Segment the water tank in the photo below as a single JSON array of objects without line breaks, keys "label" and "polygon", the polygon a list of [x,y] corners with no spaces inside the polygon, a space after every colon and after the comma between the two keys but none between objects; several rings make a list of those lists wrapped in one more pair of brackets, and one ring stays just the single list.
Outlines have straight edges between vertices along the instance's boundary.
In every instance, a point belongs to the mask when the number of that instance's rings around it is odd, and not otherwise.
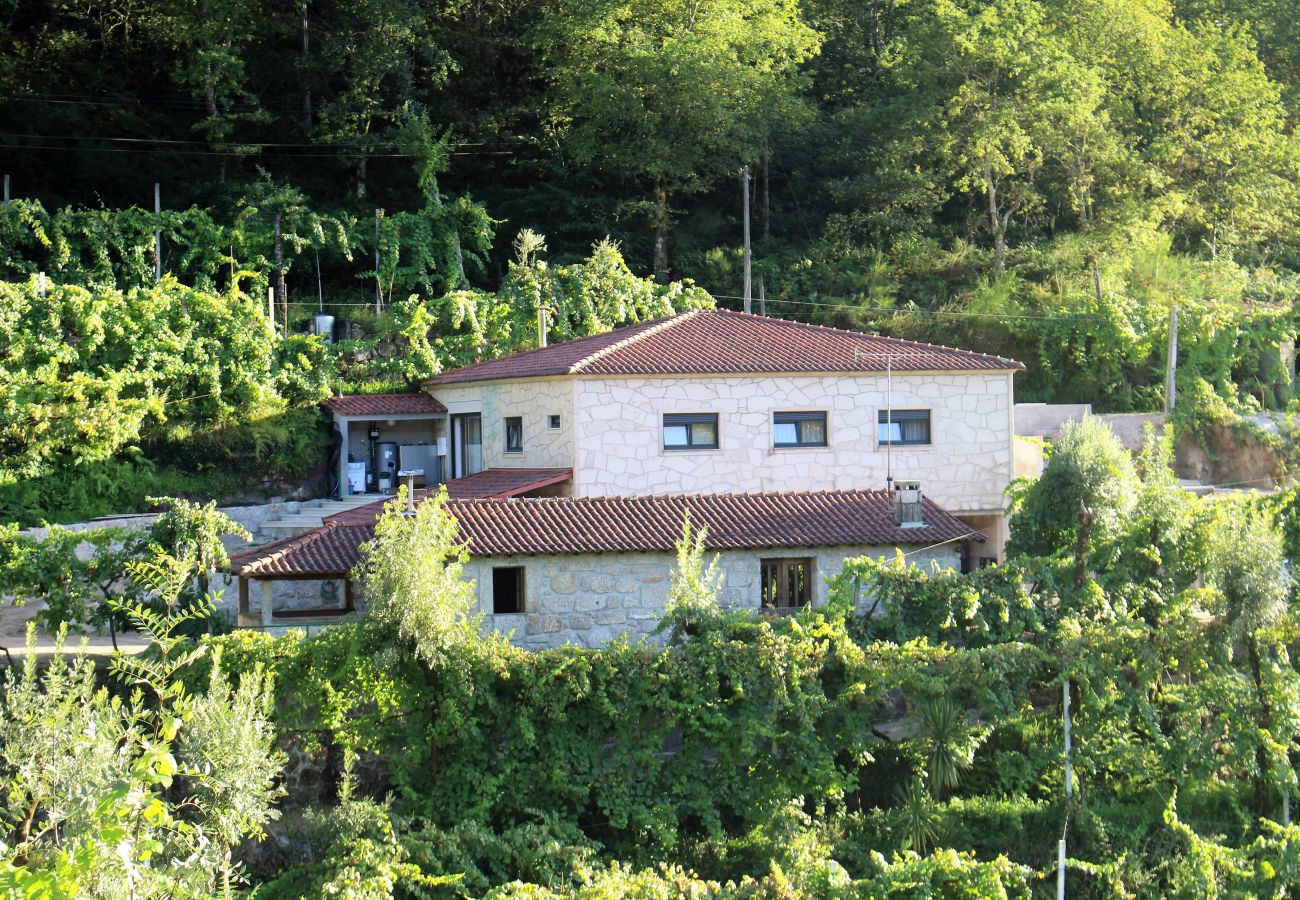
[{"label": "water tank", "polygon": [[396,485],[396,473],[399,468],[399,456],[398,443],[386,441],[376,444],[376,468],[379,490],[383,493],[390,493]]},{"label": "water tank", "polygon": [[327,342],[332,340],[332,336],[335,318],[334,316],[321,313],[314,316],[314,330],[316,334],[323,335]]}]

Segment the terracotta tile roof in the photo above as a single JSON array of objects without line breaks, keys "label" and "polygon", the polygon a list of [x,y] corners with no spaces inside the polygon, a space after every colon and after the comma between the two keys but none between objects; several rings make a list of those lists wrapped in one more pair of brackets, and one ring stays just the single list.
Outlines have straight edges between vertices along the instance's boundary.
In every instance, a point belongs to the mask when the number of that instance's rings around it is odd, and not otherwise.
[{"label": "terracotta tile roof", "polygon": [[720,310],[693,310],[684,313],[453,370],[427,380],[426,385],[541,376],[582,375],[646,375],[838,372],[884,372],[888,356],[894,372],[923,371],[1019,370],[1025,367],[1015,360],[963,350],[754,315]]},{"label": "terracotta tile roof", "polygon": [[[449,499],[501,498],[518,496],[536,490],[569,481],[572,477],[572,468],[491,468],[475,474],[446,482]],[[324,523],[351,524],[368,524],[373,522],[382,511],[387,498],[325,517]],[[430,490],[416,490],[416,501],[421,503]]]},{"label": "terracotta tile roof", "polygon": [[320,578],[343,577],[354,568],[360,557],[360,545],[373,537],[373,522],[363,525],[325,525],[311,531],[257,548],[231,554],[231,572],[237,575],[253,575],[257,577],[313,577]]},{"label": "terracotta tile roof", "polygon": [[[893,504],[886,491],[811,492],[575,498],[491,498],[448,500],[446,509],[457,519],[461,534],[473,556],[536,555],[671,551],[680,535],[684,515],[689,509],[694,526],[708,526],[706,545],[710,550],[844,546],[896,546],[925,545],[965,539],[982,541],[985,537],[926,498],[923,528],[898,528],[894,521]],[[232,570],[236,575],[337,577],[349,571],[359,559],[359,545],[370,537],[372,526],[331,522],[312,532],[232,557]]]},{"label": "terracotta tile roof", "polygon": [[348,395],[328,398],[324,403],[325,407],[340,415],[347,416],[359,416],[382,417],[388,415],[409,415],[442,414],[447,412],[446,406],[427,393],[423,392],[416,394],[388,394]]}]

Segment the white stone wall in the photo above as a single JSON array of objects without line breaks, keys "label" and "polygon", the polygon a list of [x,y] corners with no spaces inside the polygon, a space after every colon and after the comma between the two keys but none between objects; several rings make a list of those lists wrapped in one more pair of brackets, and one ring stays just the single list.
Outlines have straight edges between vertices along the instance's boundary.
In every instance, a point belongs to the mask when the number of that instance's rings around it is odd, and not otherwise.
[{"label": "white stone wall", "polygon": [[[886,449],[877,444],[877,413],[886,407],[886,380],[883,374],[829,374],[824,375],[622,378],[577,378],[575,399],[576,455],[574,493],[578,496],[879,488],[886,484]],[[926,495],[951,512],[996,512],[1005,508],[1004,491],[1012,477],[1012,375],[1003,373],[895,374],[892,384],[893,409],[931,409],[932,443],[928,447],[892,447],[892,467],[895,480],[919,480]],[[719,413],[719,450],[667,451],[662,448],[663,413],[715,412]],[[828,414],[828,448],[774,449],[772,413],[824,409]]]},{"label": "white stone wall", "polygon": [[[566,377],[432,386],[431,393],[454,414],[479,412],[482,416],[484,463],[487,468],[572,467],[574,463],[574,382]],[[523,450],[519,453],[505,453],[504,417],[519,416],[523,419]],[[560,429],[549,429],[548,420],[551,414],[560,414]]]},{"label": "white stone wall", "polygon": [[[672,553],[626,553],[541,557],[487,557],[471,559],[465,569],[465,579],[475,581],[480,609],[489,628],[512,635],[513,642],[530,650],[569,644],[592,647],[605,645],[623,633],[634,639],[649,635],[658,624],[666,602],[670,574],[676,563]],[[718,554],[720,571],[724,574],[723,604],[735,608],[759,608],[762,559],[776,557],[812,557],[814,561],[814,606],[827,602],[826,578],[840,572],[846,559],[863,555],[893,557],[894,547],[861,547],[791,548],[766,551],[725,551]],[[508,615],[493,615],[492,571],[493,567],[525,566],[525,613]],[[960,566],[960,544],[950,544],[909,555],[908,560],[922,566],[934,563],[945,568]]]}]

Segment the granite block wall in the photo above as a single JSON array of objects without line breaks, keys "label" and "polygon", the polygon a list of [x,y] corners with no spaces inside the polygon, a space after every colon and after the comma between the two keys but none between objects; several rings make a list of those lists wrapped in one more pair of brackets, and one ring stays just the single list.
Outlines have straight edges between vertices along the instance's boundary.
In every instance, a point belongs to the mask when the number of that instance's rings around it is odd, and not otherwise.
[{"label": "granite block wall", "polygon": [[[674,554],[664,552],[535,557],[472,558],[465,568],[465,577],[476,582],[480,608],[488,628],[512,635],[512,642],[529,650],[569,645],[599,647],[624,634],[633,639],[649,636],[658,624],[667,600],[670,573],[676,567]],[[729,607],[758,609],[760,602],[760,560],[772,557],[813,557],[815,570],[813,604],[826,603],[826,578],[838,572],[846,559],[863,555],[894,556],[894,547],[865,547],[794,548],[766,551],[723,551],[717,555],[724,578],[722,604]],[[493,615],[492,568],[517,566],[525,568],[525,613]],[[951,544],[916,553],[908,558],[919,565],[960,566],[960,545]]]},{"label": "granite block wall", "polygon": [[[873,374],[787,375],[576,379],[574,492],[576,496],[884,488],[890,465],[895,480],[919,480],[926,494],[950,512],[1001,512],[1005,506],[1004,491],[1012,477],[1012,376],[1004,373],[895,374],[888,395],[894,409],[930,409],[933,443],[922,447],[881,447],[877,441],[878,414],[887,407],[886,377]],[[720,416],[718,450],[664,450],[661,442],[663,413],[714,412]],[[774,449],[772,416],[775,411],[827,411],[829,436],[826,448]]]}]

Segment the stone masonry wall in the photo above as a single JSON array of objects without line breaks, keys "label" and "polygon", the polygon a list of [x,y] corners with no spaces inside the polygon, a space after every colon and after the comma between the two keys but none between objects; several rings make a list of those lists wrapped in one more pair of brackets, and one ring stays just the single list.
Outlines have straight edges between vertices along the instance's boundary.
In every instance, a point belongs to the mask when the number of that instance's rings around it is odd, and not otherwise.
[{"label": "stone masonry wall", "polygon": [[[886,377],[873,374],[596,379],[578,378],[575,401],[576,455],[574,493],[578,496],[880,488],[886,485],[887,452],[877,441],[878,413],[886,408]],[[895,479],[920,480],[924,492],[949,512],[999,512],[1005,507],[1004,491],[1012,477],[1012,375],[1005,373],[902,374],[892,377],[892,408],[931,410],[932,444],[924,447],[892,447],[892,468]],[[667,451],[661,446],[663,413],[716,412],[719,416],[719,450]],[[774,411],[827,411],[828,448],[774,449]]]},{"label": "stone masonry wall", "polygon": [[[545,378],[486,383],[434,386],[430,391],[452,414],[481,412],[484,462],[487,468],[554,467],[573,467],[574,403],[573,382],[567,378]],[[523,451],[518,453],[505,453],[504,417],[519,416],[523,419]],[[560,415],[560,429],[549,429],[548,420],[553,413]]]},{"label": "stone masonry wall", "polygon": [[[465,568],[465,579],[475,581],[481,611],[489,628],[512,635],[513,643],[528,649],[540,649],[568,644],[591,647],[603,646],[624,633],[633,639],[649,635],[658,623],[665,605],[675,558],[672,553],[628,553],[543,557],[496,557],[471,559]],[[864,555],[881,557],[894,555],[894,547],[869,546],[720,552],[719,567],[724,576],[722,604],[735,608],[759,608],[761,559],[775,557],[814,557],[814,606],[827,602],[826,578],[838,572],[846,559]],[[525,567],[525,614],[493,615],[492,568],[512,566]],[[913,554],[908,560],[922,566],[933,563],[948,568],[960,566],[960,545],[951,544]]]}]

